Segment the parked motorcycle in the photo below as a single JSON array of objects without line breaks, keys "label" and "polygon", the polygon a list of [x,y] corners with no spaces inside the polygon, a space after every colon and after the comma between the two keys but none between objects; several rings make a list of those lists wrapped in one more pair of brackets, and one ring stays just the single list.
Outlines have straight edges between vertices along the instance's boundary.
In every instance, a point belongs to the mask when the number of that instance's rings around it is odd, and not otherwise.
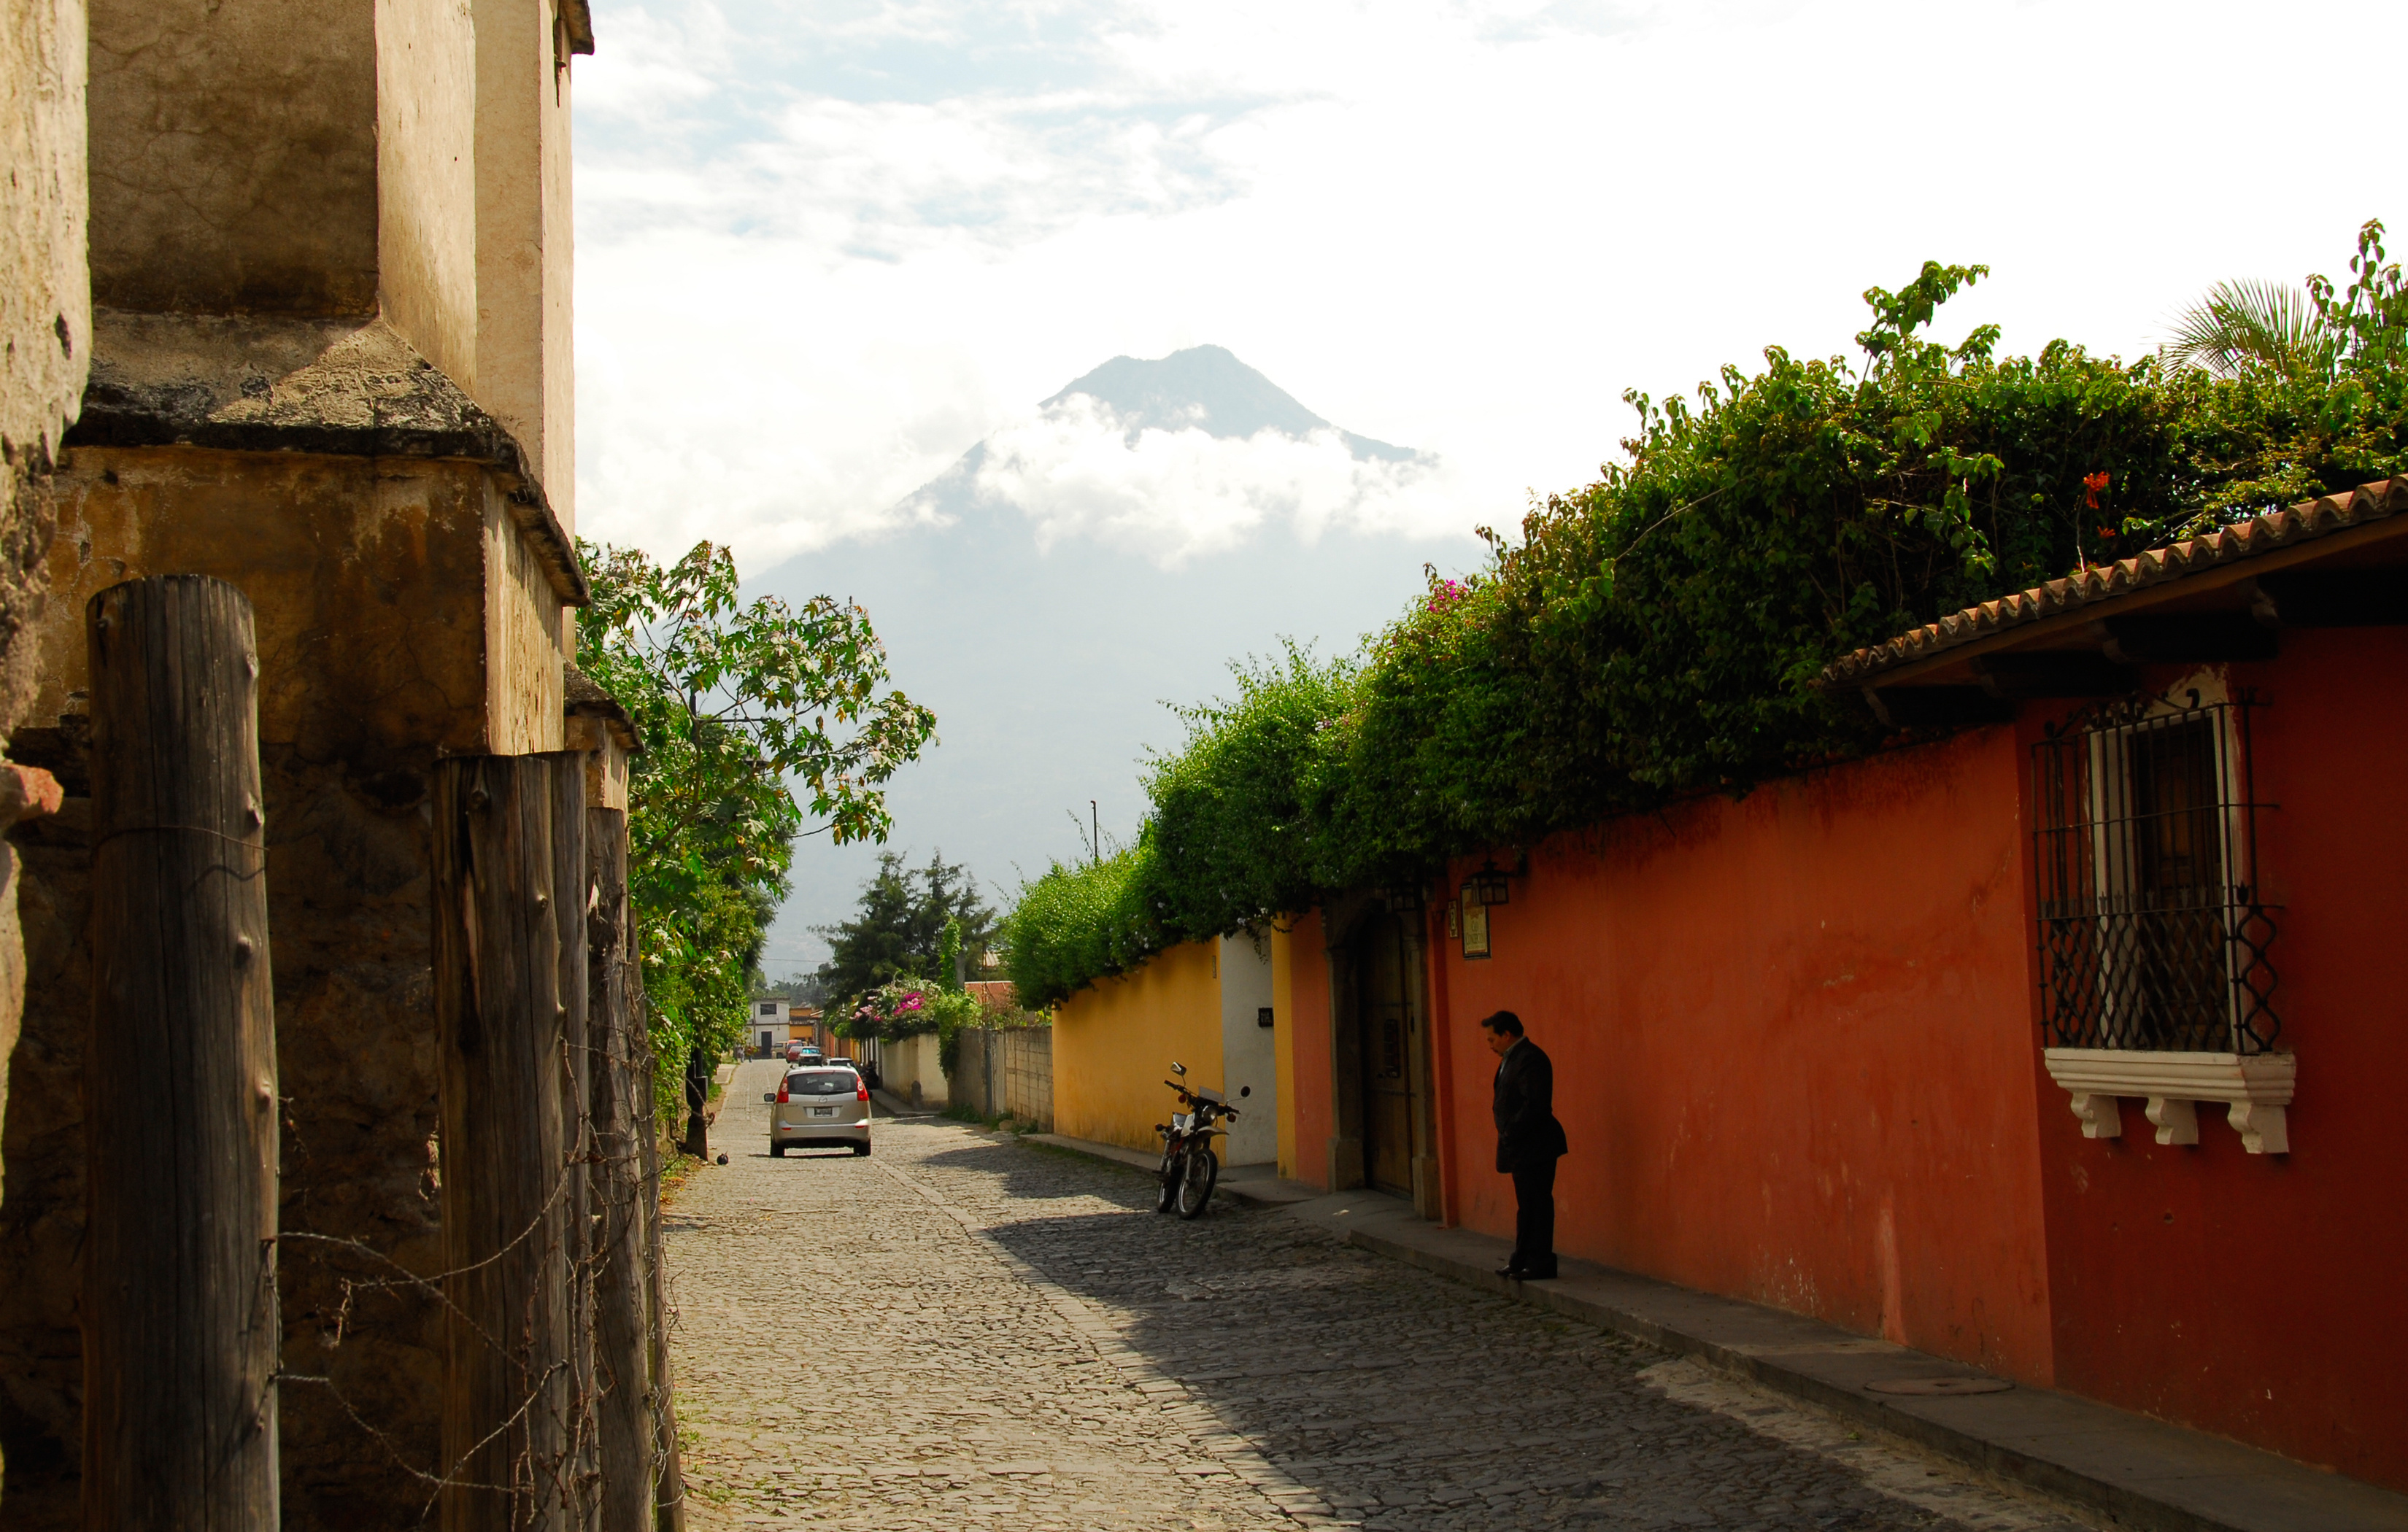
[{"label": "parked motorcycle", "polygon": [[[1217,1182],[1218,1159],[1211,1146],[1211,1138],[1227,1130],[1217,1125],[1216,1119],[1240,1115],[1216,1091],[1192,1091],[1177,1081],[1166,1081],[1186,1110],[1175,1112],[1168,1124],[1155,1124],[1165,1142],[1160,1170],[1157,1212],[1178,1211],[1182,1220],[1193,1220],[1202,1213]],[[1184,1080],[1184,1066],[1173,1061],[1172,1071]]]}]

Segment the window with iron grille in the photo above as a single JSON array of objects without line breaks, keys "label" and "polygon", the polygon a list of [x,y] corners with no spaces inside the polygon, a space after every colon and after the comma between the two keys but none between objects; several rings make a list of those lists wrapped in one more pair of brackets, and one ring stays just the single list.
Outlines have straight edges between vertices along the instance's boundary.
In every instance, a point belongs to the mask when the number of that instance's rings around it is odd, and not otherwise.
[{"label": "window with iron grille", "polygon": [[2252,1053],[2270,1052],[2280,1031],[2271,1002],[2276,981],[2267,954],[2275,930],[2271,909],[2258,899],[2255,821],[2249,769],[2249,695],[2209,701],[2194,689],[2170,698],[2145,698],[2093,709],[2051,731],[2033,750],[2043,1021],[2049,1047]]}]

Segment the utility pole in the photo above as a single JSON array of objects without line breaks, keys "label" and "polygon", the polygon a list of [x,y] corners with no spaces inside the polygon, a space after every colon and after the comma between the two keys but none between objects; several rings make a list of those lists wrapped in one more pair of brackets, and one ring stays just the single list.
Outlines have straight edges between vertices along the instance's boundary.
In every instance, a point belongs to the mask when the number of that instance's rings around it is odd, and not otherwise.
[{"label": "utility pole", "polygon": [[1096,800],[1091,798],[1091,864],[1100,864],[1099,816]]}]

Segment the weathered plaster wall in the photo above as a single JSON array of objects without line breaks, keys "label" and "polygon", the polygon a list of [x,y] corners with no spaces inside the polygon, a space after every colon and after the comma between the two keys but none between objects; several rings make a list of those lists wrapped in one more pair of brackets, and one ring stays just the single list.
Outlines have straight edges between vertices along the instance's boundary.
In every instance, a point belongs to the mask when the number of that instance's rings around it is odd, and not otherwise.
[{"label": "weathered plaster wall", "polygon": [[559,518],[574,531],[574,475],[571,267],[573,253],[569,139],[569,73],[554,0],[474,0],[476,55],[476,201],[479,325],[475,397],[523,444]]},{"label": "weathered plaster wall", "polygon": [[470,10],[458,0],[376,0],[378,193],[378,258],[383,316],[424,357],[472,395],[477,376],[476,38]]},{"label": "weathered plaster wall", "polygon": [[1189,1085],[1223,1090],[1222,1022],[1215,943],[1185,943],[1155,956],[1131,974],[1099,980],[1056,1007],[1053,1031],[1055,1132],[1068,1136],[1144,1150],[1159,1150],[1161,1140],[1153,1128],[1176,1108],[1165,1081],[1174,1060],[1187,1066]]},{"label": "weathered plaster wall", "polygon": [[564,635],[574,633],[566,608],[502,498],[487,482],[484,522],[485,628],[483,645],[487,748],[492,753],[513,754],[556,752],[564,749],[565,667],[571,654],[564,649]]},{"label": "weathered plaster wall", "polygon": [[[12,527],[20,512],[18,492],[55,463],[63,430],[75,417],[86,373],[91,339],[89,286],[84,259],[86,230],[83,15],[79,0],[0,0],[0,179],[7,189],[0,208],[0,454],[6,461],[6,483],[0,483],[0,513]],[[0,622],[11,633],[20,611],[6,590],[0,590]]]},{"label": "weathered plaster wall", "polygon": [[2259,852],[2262,897],[2278,908],[2272,955],[2282,1046],[2298,1056],[2287,1156],[2247,1155],[2219,1110],[2200,1106],[2196,1147],[2158,1146],[2138,1101],[2122,1102],[2122,1137],[2089,1140],[2035,1059],[2057,1382],[2086,1395],[2258,1444],[2359,1477],[2408,1490],[2408,1417],[2399,1382],[2408,1370],[2408,1313],[2399,1299],[2408,1262],[2408,1161],[2400,1153],[2400,1103],[2408,1097],[2408,991],[2398,977],[2398,912],[2408,891],[2408,823],[2370,788],[2408,773],[2408,714],[2391,701],[2408,670],[2408,629],[2286,630],[2277,661],[2229,667],[2233,687],[2255,687],[2266,705],[2253,713]]},{"label": "weathered plaster wall", "polygon": [[[0,0],[0,179],[7,189],[0,206],[0,744],[31,698],[30,648],[16,641],[40,608],[42,555],[50,537],[49,476],[59,456],[63,433],[78,413],[92,349],[91,299],[86,264],[85,33],[81,0]],[[0,1058],[5,1058],[10,1021],[0,1013]]]},{"label": "weathered plaster wall", "polygon": [[[60,533],[50,549],[54,598],[36,634],[44,666],[36,729],[20,731],[20,753],[79,784],[85,603],[97,589],[147,573],[200,571],[231,580],[252,599],[259,645],[271,929],[284,1122],[280,1262],[289,1369],[280,1409],[286,1525],[339,1528],[416,1525],[437,1446],[440,1315],[408,1278],[440,1265],[433,1147],[437,1087],[429,995],[427,774],[438,753],[559,747],[562,655],[551,645],[562,602],[490,465],[474,461],[81,443],[56,484]],[[41,1103],[7,1123],[7,1201],[0,1206],[0,1447],[8,1450],[10,1525],[74,1525],[80,1366],[74,1324],[82,1208],[79,1076],[86,1018],[80,801],[54,827],[22,826],[28,915],[36,922],[31,1022],[13,1078]],[[119,410],[145,396],[119,369]]]},{"label": "weathered plaster wall", "polygon": [[93,289],[98,304],[155,312],[366,314],[376,309],[378,241],[376,12],[368,0],[92,0],[90,40]]},{"label": "weathered plaster wall", "polygon": [[[531,566],[507,507],[480,465],[440,461],[367,460],[307,454],[81,446],[59,488],[59,534],[50,551],[50,578],[57,594],[40,631],[43,680],[36,709],[41,717],[70,710],[87,680],[81,611],[92,594],[125,579],[167,572],[208,573],[240,586],[254,603],[262,664],[261,737],[320,760],[432,752],[461,753],[561,748],[561,654],[551,647],[548,677],[536,653],[557,641],[559,597]],[[489,691],[488,631],[515,643],[496,666],[518,692]],[[493,616],[491,610],[522,603],[517,617]],[[532,709],[549,706],[548,730]]]},{"label": "weathered plaster wall", "polygon": [[[34,686],[32,627],[39,619],[51,518],[50,485],[64,431],[77,415],[88,367],[92,335],[87,263],[86,22],[82,0],[0,0],[0,748],[30,701]],[[18,1167],[7,1158],[17,1128],[36,1126],[50,1104],[37,1099],[7,1114],[10,1065],[18,1056],[27,974],[21,932],[22,853],[0,845],[0,1178]],[[0,1461],[9,1457],[15,1424],[39,1404],[40,1384],[0,1353]],[[6,1181],[0,1179],[0,1238],[10,1233]],[[38,1158],[24,1169],[36,1176],[49,1172]]]}]

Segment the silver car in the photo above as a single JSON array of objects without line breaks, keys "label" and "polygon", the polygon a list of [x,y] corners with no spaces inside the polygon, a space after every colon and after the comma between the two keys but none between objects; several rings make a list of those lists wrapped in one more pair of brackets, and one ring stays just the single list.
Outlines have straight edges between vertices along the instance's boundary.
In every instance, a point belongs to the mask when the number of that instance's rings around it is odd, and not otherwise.
[{"label": "silver car", "polygon": [[868,1090],[853,1068],[843,1067],[805,1067],[790,1069],[777,1091],[765,1094],[764,1102],[770,1105],[770,1154],[782,1158],[788,1148],[815,1145],[850,1147],[856,1156],[871,1153],[871,1108]]}]

